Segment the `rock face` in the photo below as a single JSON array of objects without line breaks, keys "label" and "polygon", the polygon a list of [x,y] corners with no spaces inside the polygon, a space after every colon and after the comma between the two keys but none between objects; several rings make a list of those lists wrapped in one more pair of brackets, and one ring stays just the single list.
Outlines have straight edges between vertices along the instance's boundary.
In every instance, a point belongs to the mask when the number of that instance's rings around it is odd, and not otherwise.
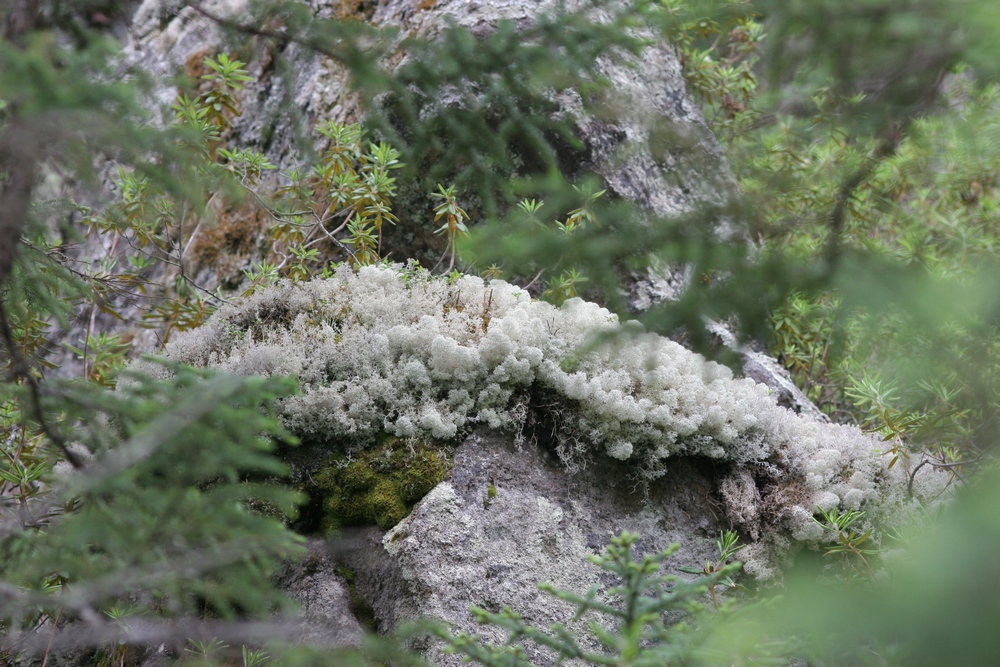
[{"label": "rock face", "polygon": [[[601,68],[614,90],[615,124],[585,116],[578,127],[587,158],[570,165],[581,172],[595,170],[613,193],[659,215],[683,213],[704,202],[723,203],[736,193],[735,181],[726,164],[719,143],[705,125],[697,106],[688,95],[675,52],[667,44],[649,48],[635,67],[603,62]],[[309,52],[294,43],[279,48],[292,65],[287,81],[269,69],[269,58],[249,63],[255,81],[249,83],[242,98],[243,115],[236,119],[232,144],[261,150],[285,168],[296,153],[297,129],[279,112],[290,104],[300,109],[309,124],[320,121],[355,122],[363,116],[357,98],[347,87],[346,72],[332,60]],[[366,3],[350,3],[337,0],[312,0],[308,2],[318,18],[351,16],[377,26],[398,28],[403,36],[436,37],[450,21],[476,32],[488,31],[501,19],[527,24],[548,5],[531,0],[506,0],[501,2],[388,0]],[[202,59],[230,46],[222,30],[209,19],[177,0],[145,0],[135,12],[128,58],[161,77],[164,83],[181,71],[197,69]],[[248,0],[207,0],[199,4],[214,15],[241,19],[249,6]],[[166,85],[160,91],[161,101],[170,104],[176,92]],[[572,94],[560,101],[567,108],[579,107]]]},{"label": "rock face", "polygon": [[357,618],[359,614],[356,604],[351,600],[350,585],[338,571],[337,562],[321,540],[311,540],[307,547],[307,553],[300,561],[287,564],[277,578],[280,584],[290,597],[301,605],[304,613],[295,623],[299,630],[288,639],[296,642],[319,646],[353,646],[359,644],[364,631]]},{"label": "rock face", "polygon": [[[583,112],[580,97],[571,91],[556,96],[560,110],[577,116],[577,132],[585,147],[558,156],[561,166],[571,180],[592,172],[601,177],[611,197],[620,197],[659,217],[685,213],[703,205],[723,207],[738,197],[735,182],[715,138],[703,122],[699,110],[686,91],[678,60],[668,44],[649,47],[637,63],[599,62],[599,68],[612,86],[609,117],[596,118]],[[234,42],[211,20],[176,0],[145,0],[136,12],[126,59],[154,73],[164,84],[156,93],[161,103],[169,106],[177,92],[169,83],[179,71],[194,76],[204,73],[203,58],[228,49],[246,59],[252,77],[241,97],[242,111],[226,140],[235,147],[258,149],[283,169],[301,166],[303,137],[313,137],[313,127],[323,121],[354,122],[363,118],[357,95],[349,90],[346,70],[329,58],[317,55],[296,44],[277,45],[266,40],[253,46],[244,35]],[[450,21],[479,35],[487,33],[503,18],[528,26],[547,4],[528,0],[507,0],[503,2],[388,0],[349,3],[338,0],[309,0],[317,18],[344,17],[366,21],[376,27],[398,29],[401,37],[435,38]],[[434,205],[422,188],[402,184],[392,206],[401,222],[386,230],[383,252],[398,260],[415,257],[430,267],[439,257],[445,244],[426,221]],[[210,14],[242,20],[247,14],[248,0],[208,0],[199,4]],[[266,250],[265,246],[225,260],[247,269]],[[211,270],[199,272],[198,256],[185,258],[209,289],[217,278]],[[664,269],[667,282],[683,285],[683,274]],[[289,65],[279,71],[273,64],[279,58]],[[591,10],[598,19],[609,13],[606,9]]]},{"label": "rock face", "polygon": [[[586,557],[603,552],[612,537],[625,530],[641,534],[636,556],[659,552],[677,541],[684,546],[667,564],[668,568],[702,565],[714,557],[719,525],[712,513],[713,485],[705,471],[683,461],[644,493],[626,482],[626,470],[603,466],[569,475],[556,457],[535,443],[516,446],[508,435],[483,430],[467,437],[455,452],[452,478],[436,487],[418,505],[410,516],[386,533],[370,532],[362,547],[344,553],[355,574],[358,593],[369,600],[383,631],[417,615],[446,621],[458,631],[481,635],[485,640],[500,643],[506,638],[495,628],[478,626],[469,612],[470,604],[496,612],[507,606],[538,627],[569,622],[574,610],[569,605],[538,590],[536,583],[549,582],[562,589],[583,593],[596,584],[605,589],[612,585]],[[425,647],[432,665],[460,665],[460,657],[443,654],[438,645]]]}]

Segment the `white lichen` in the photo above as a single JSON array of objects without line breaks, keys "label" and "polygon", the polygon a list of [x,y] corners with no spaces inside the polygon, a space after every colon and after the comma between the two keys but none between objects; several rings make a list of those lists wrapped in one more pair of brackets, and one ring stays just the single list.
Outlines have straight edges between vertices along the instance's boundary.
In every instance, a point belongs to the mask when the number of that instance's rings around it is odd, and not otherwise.
[{"label": "white lichen", "polygon": [[[603,455],[632,463],[636,479],[652,480],[663,474],[670,456],[706,456],[739,466],[756,465],[782,470],[783,479],[802,488],[777,515],[783,523],[769,544],[781,545],[780,533],[801,541],[820,540],[823,531],[811,520],[817,508],[865,509],[876,520],[939,494],[948,477],[925,466],[911,483],[906,465],[889,466],[879,441],[855,428],[808,421],[777,405],[766,386],[735,377],[728,368],[708,361],[667,338],[628,327],[628,335],[584,353],[580,349],[595,334],[622,329],[614,315],[595,304],[572,298],[559,308],[532,298],[514,285],[467,276],[454,280],[435,278],[419,268],[374,266],[354,270],[342,266],[331,279],[264,289],[237,306],[223,306],[203,327],[179,336],[167,347],[167,356],[176,361],[218,367],[243,375],[298,375],[303,395],[286,399],[280,409],[287,426],[302,437],[339,446],[363,446],[381,431],[402,437],[453,438],[477,425],[518,430],[524,421],[524,395],[543,391],[550,418],[557,424],[559,454],[571,470]],[[764,556],[750,566],[758,575],[772,571]],[[736,508],[732,515],[757,516],[757,508]]]}]

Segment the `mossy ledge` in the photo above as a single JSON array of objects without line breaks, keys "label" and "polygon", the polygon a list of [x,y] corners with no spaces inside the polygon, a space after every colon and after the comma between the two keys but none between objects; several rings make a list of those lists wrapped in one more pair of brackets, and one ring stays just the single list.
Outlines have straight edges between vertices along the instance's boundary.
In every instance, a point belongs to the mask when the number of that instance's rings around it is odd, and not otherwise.
[{"label": "mossy ledge", "polygon": [[[855,428],[810,421],[778,406],[770,390],[633,323],[622,325],[608,310],[575,298],[558,307],[535,300],[517,286],[470,276],[435,277],[416,265],[383,265],[354,268],[339,266],[332,278],[265,288],[241,303],[222,307],[203,327],[177,336],[165,349],[171,360],[227,370],[242,375],[296,375],[303,391],[277,406],[287,427],[308,445],[324,496],[323,525],[328,530],[366,520],[387,527],[407,513],[415,500],[445,474],[429,453],[479,428],[501,430],[521,439],[529,422],[550,424],[552,446],[569,471],[609,457],[625,463],[632,481],[643,484],[663,476],[672,457],[697,456],[727,463],[735,472],[721,490],[728,519],[751,535],[769,536],[742,552],[751,573],[769,577],[777,555],[795,544],[820,544],[829,537],[813,519],[819,509],[863,510],[872,529],[941,496],[949,476],[930,467],[890,466],[881,441]],[[596,348],[584,348],[594,334],[625,333]],[[760,489],[760,479],[772,480],[780,489]]]}]

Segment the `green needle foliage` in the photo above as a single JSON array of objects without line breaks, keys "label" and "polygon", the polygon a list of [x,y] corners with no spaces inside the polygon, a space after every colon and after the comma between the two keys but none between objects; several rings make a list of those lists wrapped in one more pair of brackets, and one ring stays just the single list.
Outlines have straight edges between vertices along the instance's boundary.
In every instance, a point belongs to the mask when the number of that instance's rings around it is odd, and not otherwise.
[{"label": "green needle foliage", "polygon": [[[294,443],[294,438],[281,427],[269,405],[294,390],[294,383],[284,379],[239,378],[172,366],[170,381],[129,372],[127,385],[115,393],[76,382],[46,381],[42,395],[43,426],[51,438],[71,438],[80,469],[53,469],[50,458],[39,446],[21,448],[21,457],[3,464],[4,488],[18,507],[6,509],[0,542],[3,609],[0,626],[10,639],[36,630],[43,620],[78,619],[88,624],[97,643],[117,636],[121,642],[135,641],[126,629],[101,622],[100,612],[113,617],[117,605],[128,599],[134,613],[146,613],[147,627],[165,640],[177,640],[167,624],[155,626],[154,619],[209,615],[223,618],[267,614],[288,604],[267,582],[279,561],[299,553],[299,541],[279,520],[250,510],[250,506],[268,508],[276,516],[294,514],[295,495],[277,485],[249,482],[283,476],[287,469],[270,454],[277,442]],[[5,405],[24,403],[30,388],[5,386]],[[13,647],[4,640],[0,646],[5,651]]]},{"label": "green needle foliage", "polygon": [[[719,556],[715,562],[707,561],[703,568],[681,567],[680,571],[690,574],[708,576],[716,573],[723,568],[726,564],[739,551],[746,545],[739,545],[739,536],[736,531],[728,530],[722,533],[717,541]],[[715,583],[709,585],[709,591],[715,611],[720,611],[719,601],[715,591]],[[721,585],[731,589],[746,589],[735,583],[730,575],[721,580]]]},{"label": "green needle foliage", "polygon": [[[47,652],[71,648],[75,627],[87,646],[110,646],[108,660],[124,661],[124,645],[142,641],[182,643],[200,620],[261,617],[290,606],[270,580],[276,565],[300,552],[299,540],[281,520],[294,514],[296,496],[276,483],[287,470],[272,454],[277,443],[295,444],[273,414],[273,402],[296,389],[290,380],[228,377],[180,367],[151,366],[152,376],[133,372],[114,390],[130,344],[118,335],[98,329],[101,317],[122,318],[121,307],[142,300],[153,268],[178,259],[186,214],[204,209],[205,192],[218,174],[207,166],[237,110],[236,94],[246,78],[240,62],[223,57],[210,61],[209,92],[195,100],[179,99],[176,123],[158,130],[143,97],[150,88],[141,70],[120,72],[114,43],[87,27],[88,3],[64,3],[44,8],[16,1],[0,10],[0,389],[0,664],[31,661],[25,647],[43,645]],[[45,175],[71,187],[96,186],[98,161],[116,162],[118,201],[98,215],[63,199],[43,199],[38,189]],[[205,300],[191,297],[181,269],[177,297],[153,313],[167,329],[195,326],[212,310]],[[112,254],[89,265],[75,261],[79,230],[65,221],[79,220],[94,235],[108,241]],[[268,164],[251,155],[228,153],[226,162],[239,164],[242,178],[255,178]],[[53,373],[62,346],[83,362],[79,379]],[[74,314],[83,312],[88,325],[80,341],[65,341]],[[128,248],[130,269],[118,269],[115,248]]]},{"label": "green needle foliage", "polygon": [[[680,664],[690,656],[688,626],[676,623],[676,613],[692,614],[703,610],[701,600],[720,583],[740,568],[738,563],[727,565],[692,581],[686,581],[675,575],[661,574],[663,563],[680,547],[676,543],[661,553],[639,557],[633,552],[638,535],[625,532],[612,539],[605,555],[589,557],[593,564],[616,579],[617,583],[602,594],[599,586],[594,586],[585,595],[557,589],[547,584],[540,584],[539,589],[577,608],[571,623],[589,616],[588,632],[590,636],[557,623],[546,631],[528,624],[517,614],[508,609],[499,614],[476,608],[471,610],[478,622],[507,630],[508,638],[502,646],[483,645],[478,639],[464,634],[453,636],[441,627],[435,633],[449,644],[451,650],[487,667],[529,667],[536,664],[549,664],[553,656],[557,665],[571,659],[576,664],[634,667]],[[529,659],[524,644],[542,648],[541,655],[552,657]],[[666,621],[668,612],[675,613],[674,622]]]},{"label": "green needle foliage", "polygon": [[825,547],[825,556],[839,554],[858,561],[862,564],[869,575],[874,577],[875,573],[865,555],[872,556],[879,554],[879,549],[861,548],[872,536],[874,530],[870,529],[862,533],[852,527],[864,516],[864,512],[851,510],[844,511],[817,509],[823,521],[812,519],[826,530],[832,530],[836,536],[836,542],[829,546]]},{"label": "green needle foliage", "polygon": [[434,210],[435,216],[434,221],[438,222],[444,218],[444,224],[436,230],[434,234],[446,234],[448,241],[448,251],[450,251],[450,259],[448,271],[453,270],[455,263],[455,249],[458,236],[467,236],[469,230],[465,223],[469,218],[468,214],[458,205],[454,185],[445,188],[439,184],[437,193],[431,193],[431,196],[441,202]]}]

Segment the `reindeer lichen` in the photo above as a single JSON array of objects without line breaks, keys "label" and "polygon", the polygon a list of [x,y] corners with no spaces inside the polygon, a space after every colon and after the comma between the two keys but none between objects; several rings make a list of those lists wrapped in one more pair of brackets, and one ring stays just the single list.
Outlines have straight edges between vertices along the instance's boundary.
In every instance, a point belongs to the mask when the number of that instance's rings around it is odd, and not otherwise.
[{"label": "reindeer lichen", "polygon": [[[371,450],[385,433],[399,439],[452,440],[478,426],[518,431],[525,425],[525,396],[543,393],[559,456],[570,469],[607,456],[630,463],[637,481],[661,477],[671,456],[701,456],[735,465],[767,468],[771,479],[795,489],[795,493],[772,494],[769,516],[780,534],[806,543],[818,539],[812,518],[817,509],[865,509],[872,519],[939,494],[948,477],[925,466],[912,481],[905,465],[889,466],[881,442],[853,427],[811,422],[777,405],[768,388],[705,359],[673,341],[630,324],[626,335],[593,349],[582,347],[593,335],[622,330],[616,316],[596,305],[574,297],[559,307],[533,299],[516,285],[469,276],[451,279],[433,277],[419,266],[339,267],[333,278],[264,289],[239,305],[222,307],[204,327],[177,337],[167,348],[168,357],[188,363],[216,366],[244,375],[297,375],[303,394],[284,400],[279,409],[288,427],[307,442],[334,443],[347,455]],[[385,484],[373,483],[360,503],[368,517],[386,526],[408,510],[410,501],[395,497]],[[341,486],[369,484],[360,467],[336,478]],[[766,575],[767,557],[755,564],[755,550],[746,551],[747,569]],[[733,508],[732,516],[760,516],[759,507]],[[760,496],[754,492],[727,496],[752,500]],[[331,515],[347,517],[346,509],[330,508]]]}]

